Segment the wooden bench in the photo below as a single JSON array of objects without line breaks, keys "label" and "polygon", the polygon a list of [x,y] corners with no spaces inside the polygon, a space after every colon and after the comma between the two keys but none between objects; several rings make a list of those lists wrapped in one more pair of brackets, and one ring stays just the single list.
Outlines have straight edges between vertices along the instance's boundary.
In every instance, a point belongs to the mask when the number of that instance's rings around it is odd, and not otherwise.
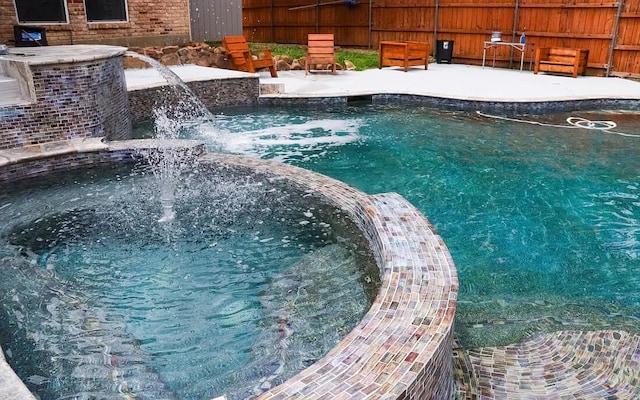
[{"label": "wooden bench", "polygon": [[379,69],[385,66],[396,66],[403,67],[406,73],[410,66],[420,66],[424,65],[424,70],[428,69],[429,47],[427,43],[410,41],[401,42],[393,41],[381,41],[379,52]]},{"label": "wooden bench", "polygon": [[247,42],[244,36],[227,36],[223,38],[223,44],[225,51],[231,62],[232,68],[242,71],[254,73],[259,69],[268,68],[272,77],[277,77],[277,72],[274,64],[274,60],[269,49],[262,49],[262,58],[254,59],[251,53]]},{"label": "wooden bench", "polygon": [[584,75],[587,66],[588,54],[588,50],[583,49],[563,48],[557,48],[553,47],[549,48],[536,48],[534,67],[534,75],[541,71],[546,72],[571,74],[575,78],[579,74]]}]

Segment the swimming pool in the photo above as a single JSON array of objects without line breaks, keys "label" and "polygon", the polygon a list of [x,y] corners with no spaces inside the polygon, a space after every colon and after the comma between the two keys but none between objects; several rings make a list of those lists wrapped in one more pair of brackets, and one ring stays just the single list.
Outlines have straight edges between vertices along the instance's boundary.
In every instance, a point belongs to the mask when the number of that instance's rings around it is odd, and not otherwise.
[{"label": "swimming pool", "polygon": [[[216,116],[221,131],[203,135],[212,149],[279,160],[326,174],[369,193],[398,192],[421,210],[444,238],[456,264],[461,284],[456,320],[456,332],[465,348],[519,342],[535,333],[567,329],[590,330],[612,328],[640,332],[640,158],[640,114],[629,112],[587,112],[519,117],[520,121],[468,112],[451,112],[411,106],[357,104],[343,108],[268,108],[229,110]],[[616,125],[593,121],[615,121]]]},{"label": "swimming pool", "polygon": [[369,308],[380,284],[376,264],[359,230],[343,213],[307,191],[297,190],[279,179],[225,169],[224,174],[205,164],[193,164],[190,173],[182,175],[175,198],[176,219],[161,224],[158,219],[162,214],[157,203],[157,181],[146,166],[70,171],[12,185],[0,195],[0,258],[7,273],[0,282],[0,339],[13,367],[29,388],[43,398],[160,398],[203,399],[225,395],[227,399],[244,399],[278,385],[320,358],[353,329]]}]

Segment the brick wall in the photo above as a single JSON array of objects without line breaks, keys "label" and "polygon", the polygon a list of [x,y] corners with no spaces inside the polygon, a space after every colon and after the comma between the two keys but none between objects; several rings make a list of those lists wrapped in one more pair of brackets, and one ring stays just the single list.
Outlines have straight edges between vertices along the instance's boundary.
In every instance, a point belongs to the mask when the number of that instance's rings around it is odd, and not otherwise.
[{"label": "brick wall", "polygon": [[[190,40],[189,6],[187,0],[127,0],[128,21],[111,23],[88,23],[86,19],[84,0],[67,0],[69,23],[59,24],[44,24],[34,25],[46,28],[48,45],[80,44],[107,44],[125,46],[159,46],[184,44]],[[14,0],[0,0],[0,43],[14,45],[13,25],[18,24]]]},{"label": "brick wall", "polygon": [[130,136],[131,124],[128,114],[129,108],[128,97],[121,56],[93,61],[68,64],[55,64],[31,65],[30,68],[35,96],[34,103],[0,108],[0,150],[76,138],[99,137],[118,138]]}]

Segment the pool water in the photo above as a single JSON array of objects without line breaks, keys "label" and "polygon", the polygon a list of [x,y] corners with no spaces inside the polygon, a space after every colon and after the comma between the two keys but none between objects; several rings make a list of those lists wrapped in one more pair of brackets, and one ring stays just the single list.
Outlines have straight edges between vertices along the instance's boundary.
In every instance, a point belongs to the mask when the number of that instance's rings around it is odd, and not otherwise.
[{"label": "pool water", "polygon": [[221,131],[202,135],[211,149],[280,160],[334,177],[368,193],[399,192],[427,216],[451,250],[461,284],[455,331],[465,347],[516,343],[536,333],[565,329],[621,329],[640,332],[640,146],[640,113],[625,112],[587,112],[517,117],[518,121],[475,113],[441,111],[422,107],[361,104],[338,109],[270,108],[227,110],[217,116]]},{"label": "pool water", "polygon": [[78,398],[207,399],[225,394],[228,399],[245,399],[282,382],[324,355],[358,323],[371,304],[379,283],[378,272],[362,236],[341,212],[324,205],[309,194],[250,176],[221,176],[201,165],[181,180],[175,202],[176,220],[159,224],[161,210],[154,176],[145,169],[96,171],[48,177],[47,181],[16,185],[0,194],[0,257],[4,271],[0,286],[0,339],[8,361],[32,391],[44,399]]}]

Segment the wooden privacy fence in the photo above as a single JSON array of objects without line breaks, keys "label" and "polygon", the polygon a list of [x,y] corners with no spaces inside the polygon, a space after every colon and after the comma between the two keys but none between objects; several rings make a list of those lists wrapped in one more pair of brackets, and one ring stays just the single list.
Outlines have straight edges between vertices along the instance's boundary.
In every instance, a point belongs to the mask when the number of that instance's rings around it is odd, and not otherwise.
[{"label": "wooden privacy fence", "polygon": [[[429,41],[435,54],[438,39],[453,41],[453,62],[469,64],[481,64],[483,54],[483,43],[490,40],[492,32],[502,32],[502,41],[518,41],[522,32],[526,34],[526,48],[525,57],[527,64],[534,56],[534,47],[567,47],[589,49],[588,74],[640,77],[640,0],[621,0],[617,2],[602,0],[344,0],[243,0],[243,33],[249,41],[295,44],[305,44],[308,33],[320,32],[334,33],[337,45],[377,49],[379,42],[385,40]],[[510,46],[501,46],[495,53],[496,67],[519,67],[518,56]],[[493,64],[493,50],[489,51]]]}]

